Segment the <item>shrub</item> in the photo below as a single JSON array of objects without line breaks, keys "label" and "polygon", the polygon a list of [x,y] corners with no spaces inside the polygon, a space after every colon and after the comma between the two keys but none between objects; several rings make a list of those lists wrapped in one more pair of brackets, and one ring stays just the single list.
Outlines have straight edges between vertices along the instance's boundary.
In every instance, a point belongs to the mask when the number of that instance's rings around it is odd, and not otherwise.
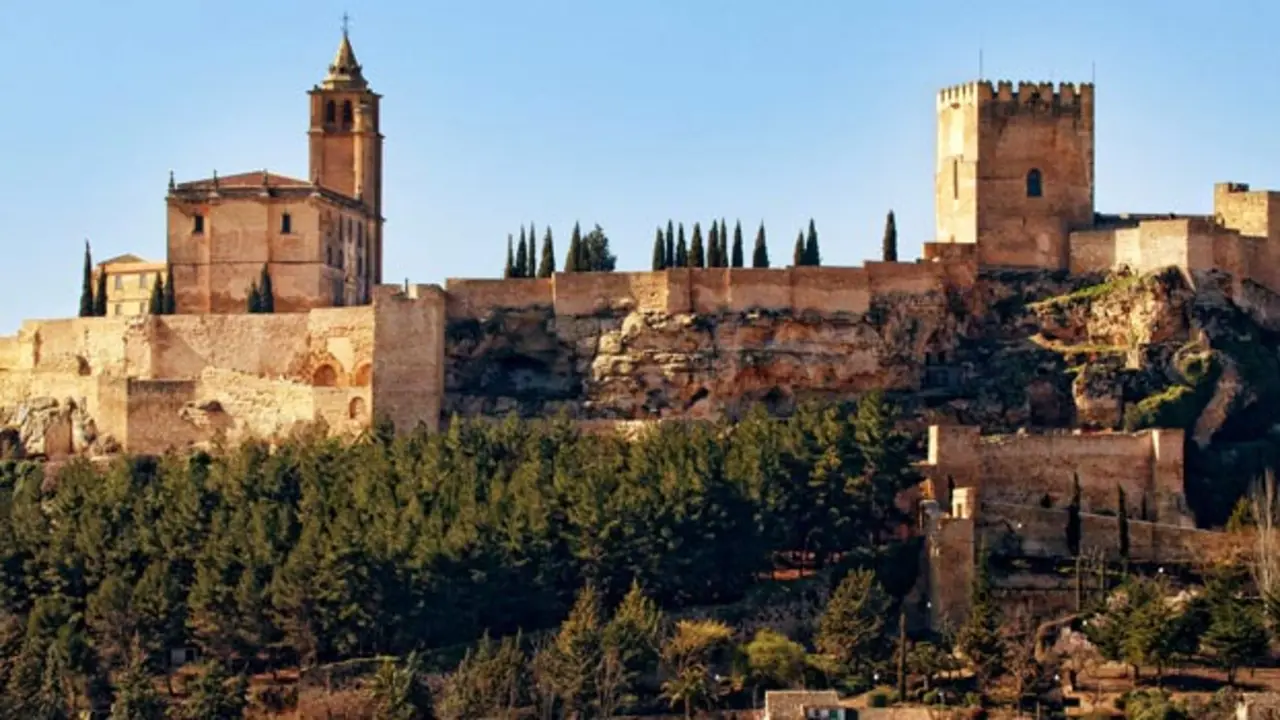
[{"label": "shrub", "polygon": [[889,699],[888,694],[883,691],[878,690],[872,692],[868,698],[868,706],[874,708],[884,708],[889,706]]},{"label": "shrub", "polygon": [[922,703],[929,705],[935,705],[939,704],[939,696],[938,691],[934,690],[926,691],[921,699]]}]

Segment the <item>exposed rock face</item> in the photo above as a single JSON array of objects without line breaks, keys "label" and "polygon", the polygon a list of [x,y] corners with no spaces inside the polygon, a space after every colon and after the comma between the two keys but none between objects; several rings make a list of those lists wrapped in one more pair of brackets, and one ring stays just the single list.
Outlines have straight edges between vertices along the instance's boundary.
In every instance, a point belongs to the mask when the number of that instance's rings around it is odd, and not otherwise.
[{"label": "exposed rock face", "polygon": [[67,398],[62,401],[51,397],[36,397],[14,406],[0,407],[0,455],[13,458],[32,457],[54,458],[75,454],[103,455],[120,451],[119,445],[110,435],[99,435],[94,419],[87,413],[84,399]]}]

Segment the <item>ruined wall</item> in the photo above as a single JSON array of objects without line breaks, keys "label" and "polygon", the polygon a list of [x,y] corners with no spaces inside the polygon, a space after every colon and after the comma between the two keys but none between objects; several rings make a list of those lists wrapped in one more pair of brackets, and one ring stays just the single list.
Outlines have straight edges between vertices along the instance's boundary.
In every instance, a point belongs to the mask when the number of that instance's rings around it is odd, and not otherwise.
[{"label": "ruined wall", "polygon": [[956,487],[979,487],[981,504],[1004,503],[1039,507],[1047,498],[1051,507],[1065,507],[1070,501],[1073,475],[1079,476],[1082,492],[1082,508],[1088,512],[1117,510],[1117,486],[1125,489],[1130,517],[1140,518],[1145,507],[1146,517],[1175,525],[1188,520],[1183,499],[1182,430],[1148,430],[1135,433],[1057,433],[1030,435],[980,436],[978,428],[933,426],[929,430],[929,455],[922,468],[940,489],[953,480]]},{"label": "ruined wall", "polygon": [[373,340],[374,345],[370,412],[374,421],[389,419],[400,431],[410,431],[421,422],[434,431],[440,422],[445,369],[444,364],[446,313],[446,296],[439,287],[427,285],[413,285],[405,290],[396,286],[379,286],[374,289],[373,306],[375,318]]}]

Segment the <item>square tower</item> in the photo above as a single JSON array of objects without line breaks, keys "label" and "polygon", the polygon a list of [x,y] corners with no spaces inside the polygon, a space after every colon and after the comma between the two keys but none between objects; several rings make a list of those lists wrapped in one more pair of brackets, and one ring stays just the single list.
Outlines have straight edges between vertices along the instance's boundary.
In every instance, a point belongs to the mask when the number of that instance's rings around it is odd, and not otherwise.
[{"label": "square tower", "polygon": [[984,266],[1062,269],[1068,266],[1068,236],[1070,231],[1092,226],[1094,213],[1094,89],[1092,84],[1019,83],[979,81],[944,89],[937,98],[938,131],[935,200],[938,243],[977,243],[979,262]]}]

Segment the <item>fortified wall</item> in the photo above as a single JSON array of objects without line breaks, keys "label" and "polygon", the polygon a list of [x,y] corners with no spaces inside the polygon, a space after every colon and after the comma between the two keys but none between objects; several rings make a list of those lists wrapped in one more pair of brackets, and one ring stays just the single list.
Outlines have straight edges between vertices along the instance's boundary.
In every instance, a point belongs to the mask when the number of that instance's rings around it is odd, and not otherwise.
[{"label": "fortified wall", "polygon": [[[106,438],[132,452],[158,452],[216,441],[279,437],[300,426],[320,421],[339,434],[367,428],[371,418],[385,415],[404,428],[423,422],[434,428],[438,420],[443,369],[439,356],[445,322],[443,293],[434,286],[381,286],[375,291],[372,304],[360,307],[316,309],[300,313],[216,315],[160,315],[27,321],[15,336],[0,338],[0,399],[9,421],[48,435],[37,443],[50,456],[81,451]],[[36,407],[53,419],[31,423]]]}]

